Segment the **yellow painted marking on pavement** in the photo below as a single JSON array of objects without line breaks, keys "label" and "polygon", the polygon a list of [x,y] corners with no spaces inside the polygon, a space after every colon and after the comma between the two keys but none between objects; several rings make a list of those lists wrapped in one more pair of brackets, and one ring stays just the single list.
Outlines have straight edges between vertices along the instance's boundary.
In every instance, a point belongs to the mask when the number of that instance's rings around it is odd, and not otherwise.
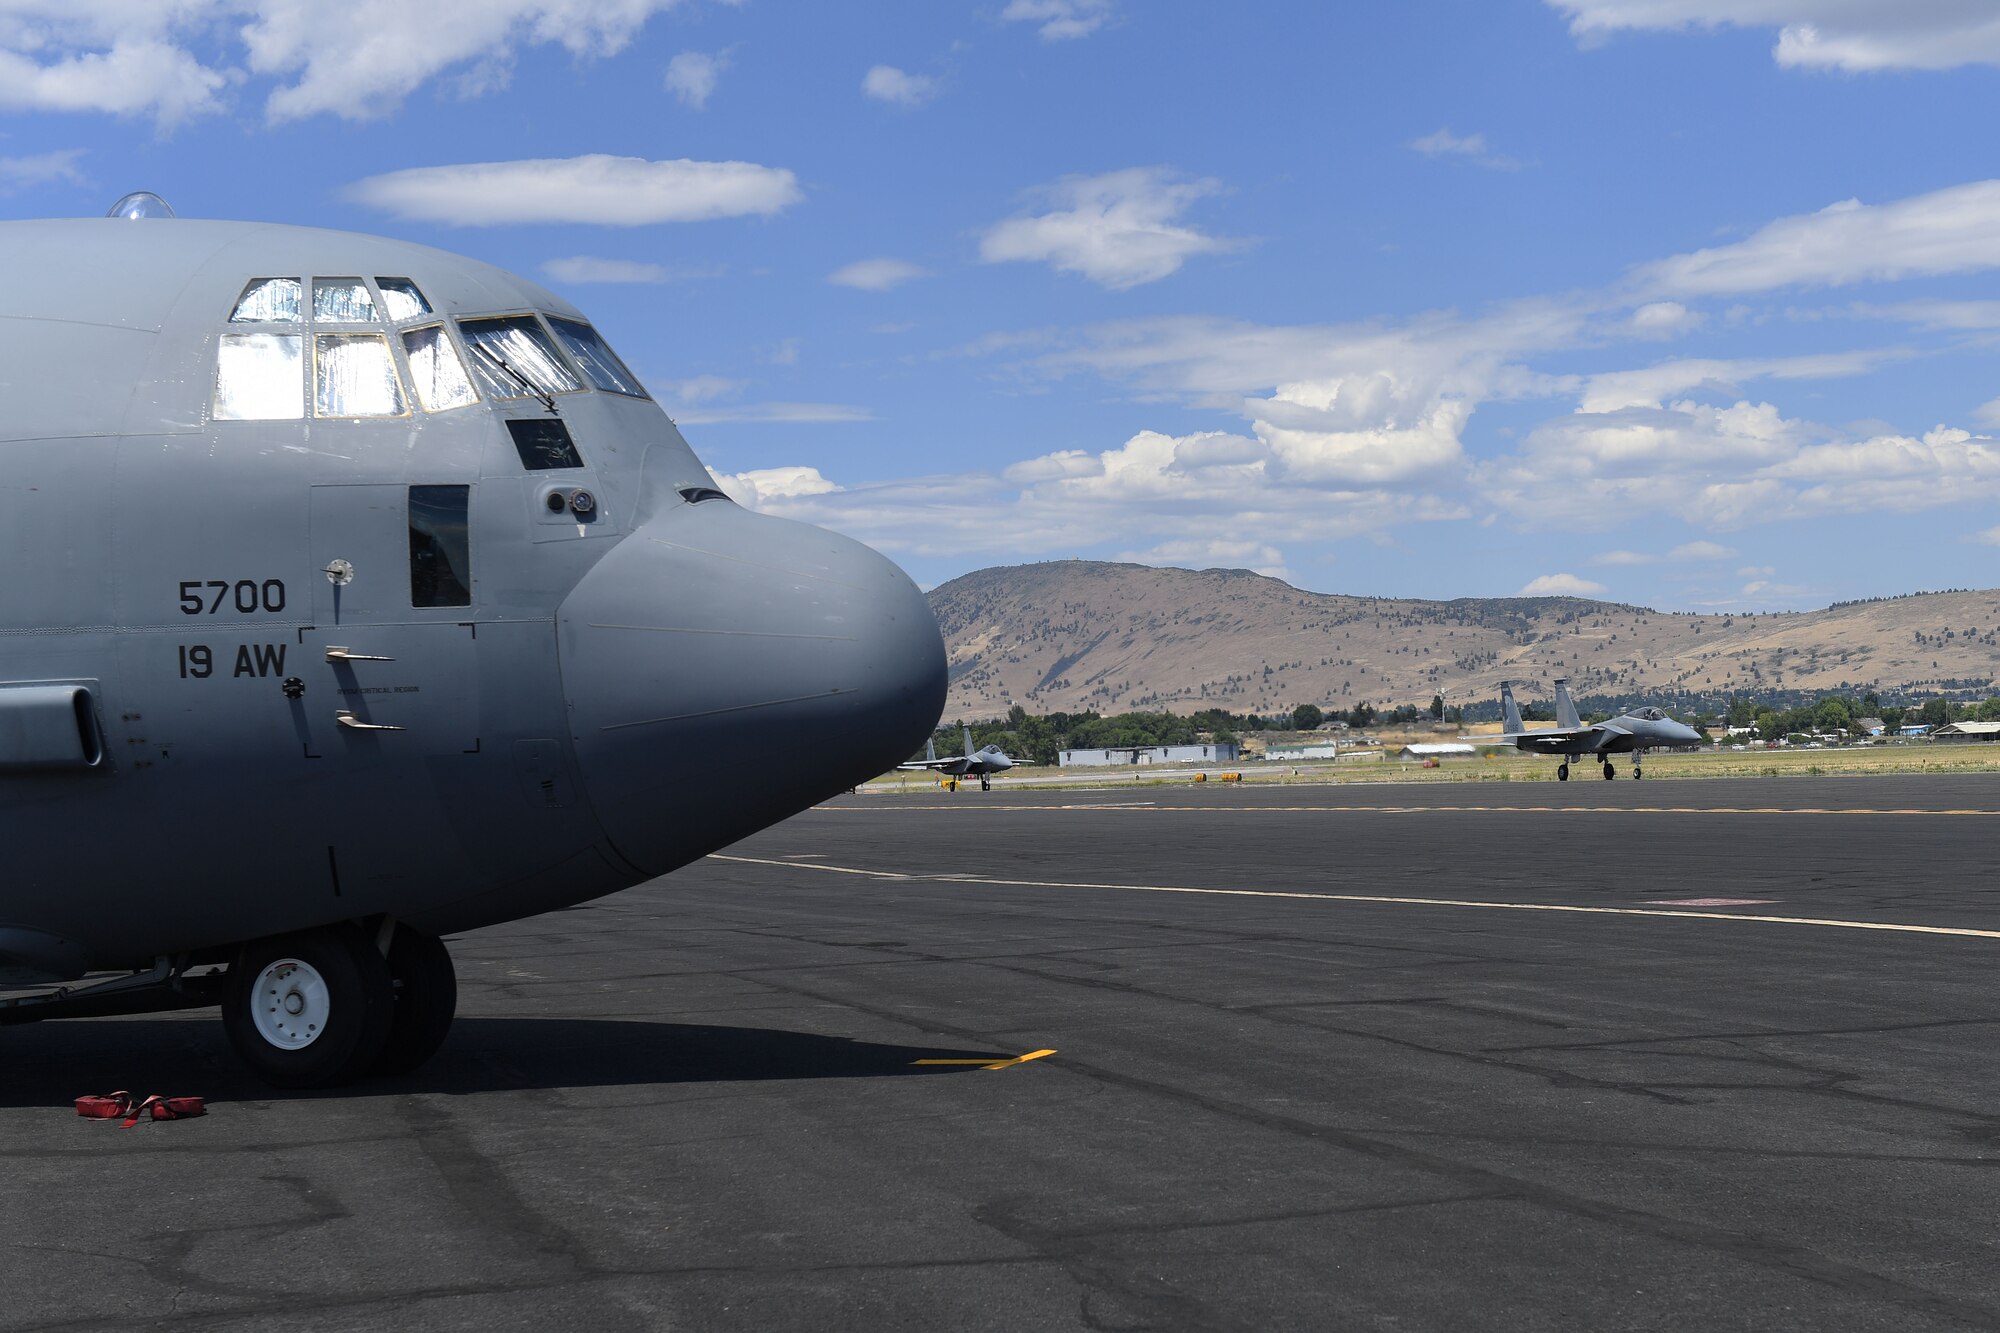
[{"label": "yellow painted marking on pavement", "polygon": [[928,1066],[974,1066],[989,1070],[997,1070],[1054,1055],[1058,1052],[1052,1048],[1039,1050],[994,1062],[988,1057],[969,1058],[929,1058],[913,1061],[913,1065]]},{"label": "yellow painted marking on pavement", "polygon": [[[756,861],[791,869],[820,870],[949,885],[973,884],[1010,887],[1140,892],[1471,909],[1742,922],[2000,940],[2000,930],[1710,911],[1469,900],[1407,896],[1348,894],[1290,890],[1262,890],[1203,887],[1007,879],[963,874],[901,875],[859,869],[783,861]],[[712,855],[711,859],[746,861],[752,859]]]},{"label": "yellow painted marking on pavement", "polygon": [[1160,813],[1490,813],[1780,815],[1937,817],[2000,816],[2000,811],[1975,809],[1764,807],[1684,807],[1509,805],[1230,805],[1226,806],[1160,805],[1036,805],[985,803],[976,806],[963,804],[861,806],[852,804],[819,806],[817,810],[842,813],[878,813],[892,811],[946,811],[966,813],[1061,812],[1115,810]]}]

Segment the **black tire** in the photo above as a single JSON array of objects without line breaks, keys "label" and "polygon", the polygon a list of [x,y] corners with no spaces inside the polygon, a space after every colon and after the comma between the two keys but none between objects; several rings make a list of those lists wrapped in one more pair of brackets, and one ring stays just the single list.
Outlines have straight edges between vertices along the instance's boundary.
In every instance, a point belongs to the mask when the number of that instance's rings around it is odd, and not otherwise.
[{"label": "black tire", "polygon": [[408,1074],[425,1064],[435,1053],[451,1029],[456,1007],[455,971],[448,951],[442,940],[398,924],[386,962],[392,983],[393,998],[389,1036],[371,1071],[386,1075]]},{"label": "black tire", "polygon": [[1615,769],[1613,765],[1607,762],[1603,766],[1603,778],[1606,780],[1611,780],[1615,778]]},{"label": "black tire", "polygon": [[1632,776],[1634,780],[1642,780],[1643,776],[1642,769],[1635,765]]},{"label": "black tire", "polygon": [[[365,1072],[382,1051],[390,1032],[392,993],[388,968],[369,937],[350,925],[338,925],[250,942],[231,969],[230,986],[221,1010],[226,1034],[236,1053],[261,1080],[281,1088],[321,1088],[349,1081]],[[299,1002],[301,1019],[310,1018],[306,987],[316,990],[325,1015],[302,1044],[286,1046],[263,1031],[288,1002]],[[285,959],[304,966],[287,974],[269,976]]]},{"label": "black tire", "polygon": [[1556,773],[1557,781],[1564,782],[1568,781],[1570,776],[1568,763],[1559,764]]}]

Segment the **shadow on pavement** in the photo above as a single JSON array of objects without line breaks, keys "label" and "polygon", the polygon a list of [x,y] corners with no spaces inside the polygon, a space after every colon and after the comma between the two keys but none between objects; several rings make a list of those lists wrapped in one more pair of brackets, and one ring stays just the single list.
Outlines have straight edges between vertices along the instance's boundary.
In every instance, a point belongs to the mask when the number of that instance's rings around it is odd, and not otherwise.
[{"label": "shadow on pavement", "polygon": [[[120,1090],[206,1097],[212,1102],[308,1097],[351,1097],[421,1093],[463,1094],[538,1089],[932,1075],[978,1070],[979,1062],[1007,1060],[1017,1053],[880,1044],[827,1035],[779,1030],[603,1019],[466,1017],[458,1019],[442,1050],[427,1066],[407,1076],[364,1080],[341,1088],[305,1093],[277,1091],[252,1078],[235,1059],[211,1010],[158,1018],[55,1021],[0,1030],[0,1107],[63,1106],[78,1096]],[[922,1065],[919,1060],[956,1060],[970,1063]]]}]

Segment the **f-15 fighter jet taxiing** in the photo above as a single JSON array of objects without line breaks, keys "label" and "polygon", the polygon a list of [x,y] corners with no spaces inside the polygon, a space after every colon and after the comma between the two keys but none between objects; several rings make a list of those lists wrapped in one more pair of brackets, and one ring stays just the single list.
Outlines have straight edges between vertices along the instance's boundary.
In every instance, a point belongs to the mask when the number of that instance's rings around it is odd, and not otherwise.
[{"label": "f-15 fighter jet taxiing", "polygon": [[[399,241],[302,227],[177,219],[156,196],[132,196],[106,218],[0,222],[0,556],[11,575],[0,594],[0,979],[0,1004],[0,1023],[217,1004],[238,1055],[273,1084],[313,1087],[421,1065],[446,1037],[457,993],[444,936],[572,905],[669,872],[891,767],[936,725],[947,689],[944,645],[921,592],[882,555],[836,534],[742,509],[725,496],[669,418],[580,311],[535,284],[471,259]],[[772,765],[778,746],[812,755],[812,763]]]},{"label": "f-15 fighter jet taxiing", "polygon": [[926,743],[926,760],[898,764],[898,770],[926,770],[938,772],[954,780],[977,776],[982,790],[991,791],[991,776],[1013,768],[1017,764],[994,743],[973,751],[970,730],[963,727],[964,753],[960,756],[940,758],[936,755],[934,740]]},{"label": "f-15 fighter jet taxiing", "polygon": [[1583,724],[1568,691],[1566,678],[1554,681],[1558,725],[1552,728],[1526,730],[1508,681],[1500,683],[1505,732],[1497,738],[1468,738],[1510,744],[1524,752],[1564,756],[1555,773],[1559,781],[1568,781],[1570,763],[1586,755],[1600,762],[1604,779],[1616,777],[1611,755],[1625,753],[1633,754],[1632,778],[1643,777],[1641,761],[1646,749],[1677,748],[1699,745],[1703,739],[1697,731],[1672,719],[1656,707],[1646,707],[1596,724]]}]

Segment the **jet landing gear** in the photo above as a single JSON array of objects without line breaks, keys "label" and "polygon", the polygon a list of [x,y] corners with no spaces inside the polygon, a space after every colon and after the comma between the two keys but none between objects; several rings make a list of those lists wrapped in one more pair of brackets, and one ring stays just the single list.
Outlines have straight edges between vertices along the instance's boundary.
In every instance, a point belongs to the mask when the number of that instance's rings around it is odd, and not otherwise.
[{"label": "jet landing gear", "polygon": [[230,985],[222,1006],[225,1030],[236,1053],[261,1079],[284,1088],[328,1087],[372,1072],[405,1073],[418,1067],[434,1053],[448,1031],[455,1011],[456,991],[449,955],[440,941],[398,925],[388,937],[386,958],[375,935],[345,923],[249,943],[231,970]]},{"label": "jet landing gear", "polygon": [[980,787],[983,792],[990,792],[991,788],[990,778],[983,774],[980,778]]},{"label": "jet landing gear", "polygon": [[1561,782],[1565,782],[1569,780],[1569,765],[1566,760],[1560,763],[1556,771],[1557,780]]},{"label": "jet landing gear", "polygon": [[1602,775],[1605,780],[1613,780],[1615,777],[1615,769],[1612,763],[1608,759],[1603,762],[1602,769]]}]

